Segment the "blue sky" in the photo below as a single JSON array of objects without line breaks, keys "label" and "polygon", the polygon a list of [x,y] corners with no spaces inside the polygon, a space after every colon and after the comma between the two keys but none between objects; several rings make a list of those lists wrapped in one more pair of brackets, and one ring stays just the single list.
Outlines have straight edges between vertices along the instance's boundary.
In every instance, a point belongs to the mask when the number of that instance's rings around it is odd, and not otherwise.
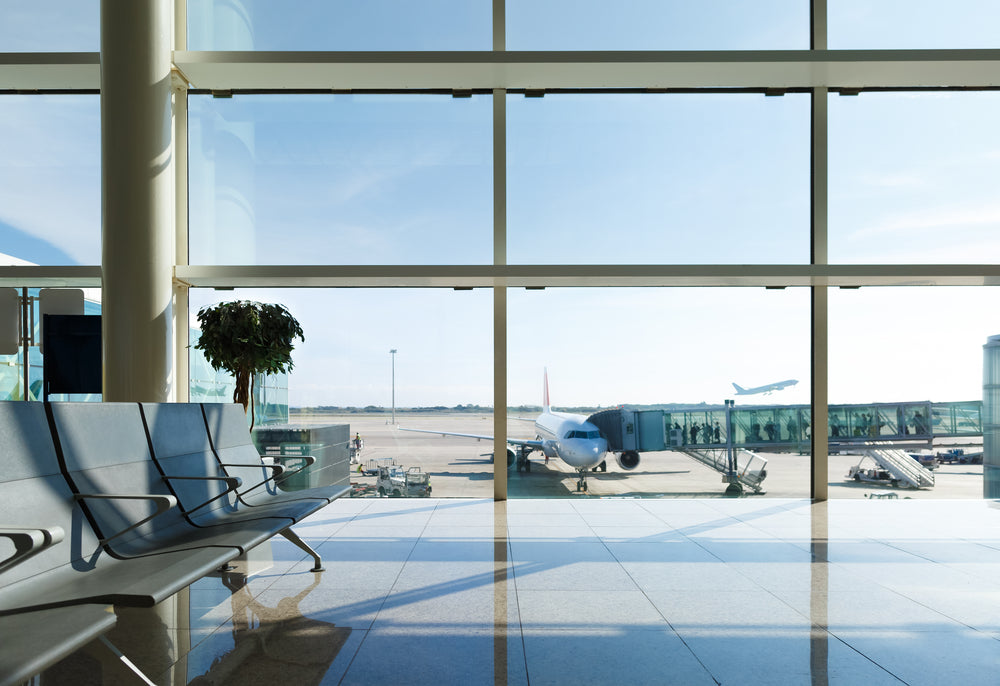
[{"label": "blue sky", "polygon": [[[809,247],[809,98],[804,95],[660,95],[508,97],[508,261],[514,263],[805,264]],[[191,97],[191,244],[193,264],[489,264],[492,259],[492,133],[490,97],[330,96]],[[804,289],[551,289],[509,292],[509,396],[512,404],[539,402],[542,367],[548,367],[556,403],[606,405],[628,402],[720,402],[731,395],[730,381],[750,386],[796,377],[801,384],[772,398],[777,402],[806,403],[809,397],[808,291]],[[995,263],[1000,253],[1000,142],[995,133],[1000,97],[997,93],[867,93],[857,97],[830,96],[830,258],[835,263]],[[291,404],[390,404],[390,348],[397,348],[397,405],[492,404],[492,297],[488,290],[192,291],[192,314],[205,303],[238,297],[285,303],[303,323],[308,341],[296,351]],[[975,399],[981,396],[981,345],[1000,329],[995,289],[869,289],[831,292],[830,402]],[[98,96],[0,96],[0,251],[43,264],[98,264],[100,259],[100,121]],[[777,0],[752,4],[732,0],[701,3],[636,1],[622,3],[507,1],[509,49],[798,49],[807,47],[808,3]],[[342,2],[255,2],[253,32],[232,31],[232,3],[190,2],[191,48],[330,49],[489,49],[489,3],[446,0],[423,2]],[[952,3],[843,1],[829,2],[831,48],[993,47],[1000,5],[969,0]],[[0,50],[97,50],[95,1],[24,3],[0,0]]]}]

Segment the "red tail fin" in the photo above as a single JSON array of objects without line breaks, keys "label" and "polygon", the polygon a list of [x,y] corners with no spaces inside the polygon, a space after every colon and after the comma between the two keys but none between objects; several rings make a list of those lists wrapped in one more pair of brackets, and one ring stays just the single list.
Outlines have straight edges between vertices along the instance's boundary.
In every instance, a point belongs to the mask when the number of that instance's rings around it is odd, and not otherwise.
[{"label": "red tail fin", "polygon": [[544,382],[543,405],[543,411],[547,413],[550,411],[550,406],[549,387],[547,375],[547,367],[544,371]]}]

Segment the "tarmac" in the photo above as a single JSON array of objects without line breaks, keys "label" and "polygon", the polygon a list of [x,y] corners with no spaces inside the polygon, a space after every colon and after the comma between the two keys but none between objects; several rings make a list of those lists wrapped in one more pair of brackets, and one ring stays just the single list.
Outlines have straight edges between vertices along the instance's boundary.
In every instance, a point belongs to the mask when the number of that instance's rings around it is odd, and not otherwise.
[{"label": "tarmac", "polygon": [[[421,414],[397,413],[395,426],[388,414],[292,414],[289,422],[302,425],[349,424],[352,438],[359,433],[365,444],[360,455],[362,467],[372,460],[389,459],[406,468],[417,467],[429,474],[434,498],[470,497],[493,498],[493,465],[490,460],[491,441],[400,431],[398,427],[490,435],[493,427],[491,414]],[[723,497],[726,486],[720,474],[679,452],[642,452],[640,465],[632,472],[621,469],[610,454],[607,471],[588,474],[588,492],[576,492],[577,474],[556,457],[546,461],[540,452],[531,454],[531,472],[519,472],[511,466],[508,472],[508,498],[684,498]],[[856,455],[829,455],[829,499],[872,497],[891,492],[901,499],[983,499],[983,465],[945,464],[934,470],[935,487],[918,490],[847,481],[847,470],[862,458]],[[744,497],[801,498],[810,496],[810,456],[805,454],[759,453],[769,461],[761,495],[748,490]],[[534,439],[532,423],[510,420],[511,436]],[[360,484],[374,484],[374,478],[355,473],[351,481]]]}]

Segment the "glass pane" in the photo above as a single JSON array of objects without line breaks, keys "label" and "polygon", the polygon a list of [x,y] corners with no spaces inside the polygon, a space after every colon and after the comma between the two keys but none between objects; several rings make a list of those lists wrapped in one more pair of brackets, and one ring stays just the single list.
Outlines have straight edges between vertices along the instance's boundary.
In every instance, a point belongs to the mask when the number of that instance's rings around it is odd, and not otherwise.
[{"label": "glass pane", "polygon": [[828,40],[830,49],[906,49],[959,48],[995,48],[997,31],[1000,26],[1000,7],[993,0],[950,0],[944,3],[937,0],[901,0],[874,2],[867,0],[840,0],[828,3]]},{"label": "glass pane", "polygon": [[[25,380],[25,348],[20,345],[16,354],[0,355],[0,401],[39,401],[44,399],[44,348],[38,344],[42,341],[41,313],[39,301],[40,288],[29,288],[26,293],[30,301],[29,310],[31,317],[30,345],[27,347],[28,373]],[[83,311],[74,314],[93,315],[100,315],[102,307],[101,300],[101,289],[83,289]],[[100,401],[103,396],[99,393],[50,393],[49,399],[55,401],[64,400],[79,401]],[[24,302],[22,289],[18,288],[19,311],[23,317]],[[82,373],[79,377],[87,377],[87,373]]]},{"label": "glass pane", "polygon": [[255,2],[251,0],[188,0],[188,49],[194,50],[340,51],[361,50],[490,50],[492,46],[491,3],[487,0],[425,0],[418,2],[403,0],[297,0],[293,2]]},{"label": "glass pane", "polygon": [[0,49],[6,52],[95,52],[100,50],[100,0],[0,0]]},{"label": "glass pane", "polygon": [[550,95],[540,98],[508,97],[508,259],[510,263],[553,264],[592,263],[697,264],[722,263],[804,263],[809,261],[809,97],[794,95],[769,98],[762,95],[641,95]]},{"label": "glass pane", "polygon": [[723,2],[699,3],[674,0],[630,0],[626,2],[600,2],[596,0],[506,0],[507,50],[726,50],[749,49],[809,49],[809,3],[796,0],[766,0],[750,3],[728,0]]},{"label": "glass pane", "polygon": [[[193,289],[190,293],[192,339],[198,338],[197,312],[202,307],[224,301],[243,300],[284,304],[304,329],[305,341],[297,341],[292,356],[294,367],[288,375],[273,380],[261,401],[272,420],[285,421],[294,429],[349,425],[353,458],[351,480],[359,485],[358,494],[374,496],[381,484],[390,496],[397,475],[385,474],[388,481],[379,482],[378,467],[400,467],[411,496],[428,495],[421,487],[428,484],[434,497],[493,497],[491,442],[440,436],[440,431],[492,435],[492,294],[490,290],[458,291],[438,289],[242,289],[227,292]],[[232,387],[225,374],[215,372],[191,349],[191,400],[232,402]],[[274,422],[266,425],[271,429],[282,425]]]},{"label": "glass pane", "polygon": [[490,97],[329,95],[325,96],[245,96],[228,99],[197,96],[190,97],[190,254],[191,264],[427,264],[488,263],[492,261],[492,110]]},{"label": "glass pane", "polygon": [[[831,289],[829,302],[830,496],[840,498],[883,497],[908,498],[982,498],[983,492],[984,381],[984,347],[989,336],[998,334],[998,324],[983,314],[995,311],[1000,303],[1000,292],[988,287]],[[940,328],[898,326],[899,322],[918,321],[930,312],[947,312],[947,324]]]},{"label": "glass pane", "polygon": [[995,130],[1000,111],[1000,92],[951,92],[947,93],[864,93],[858,97],[831,96],[829,132],[829,253],[832,263],[987,263],[1000,253],[1000,207],[995,192],[1000,180],[1000,145],[996,141]]},{"label": "glass pane", "polygon": [[[656,289],[547,289],[542,291],[508,290],[508,380],[510,415],[531,421],[509,421],[509,437],[526,440],[527,463],[515,463],[508,473],[509,497],[562,497],[579,495],[582,468],[590,496],[658,497],[725,494],[732,456],[743,492],[780,497],[808,497],[810,460],[809,367],[809,292],[805,289],[670,288]],[[525,336],[518,324],[550,321],[558,335]],[[546,377],[552,410],[573,416],[545,413],[543,387]]]},{"label": "glass pane", "polygon": [[26,263],[44,265],[100,264],[101,255],[101,129],[99,95],[25,95],[0,98],[0,160],[0,254],[4,264]]}]

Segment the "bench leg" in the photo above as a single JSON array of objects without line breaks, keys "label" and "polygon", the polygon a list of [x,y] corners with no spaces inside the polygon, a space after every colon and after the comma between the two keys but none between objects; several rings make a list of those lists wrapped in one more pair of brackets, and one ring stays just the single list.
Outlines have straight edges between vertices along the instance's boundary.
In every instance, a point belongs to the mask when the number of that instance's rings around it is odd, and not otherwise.
[{"label": "bench leg", "polygon": [[315,564],[314,568],[309,571],[313,572],[324,571],[321,558],[316,551],[312,548],[304,541],[289,527],[279,533],[292,543],[306,552],[314,558]]}]

